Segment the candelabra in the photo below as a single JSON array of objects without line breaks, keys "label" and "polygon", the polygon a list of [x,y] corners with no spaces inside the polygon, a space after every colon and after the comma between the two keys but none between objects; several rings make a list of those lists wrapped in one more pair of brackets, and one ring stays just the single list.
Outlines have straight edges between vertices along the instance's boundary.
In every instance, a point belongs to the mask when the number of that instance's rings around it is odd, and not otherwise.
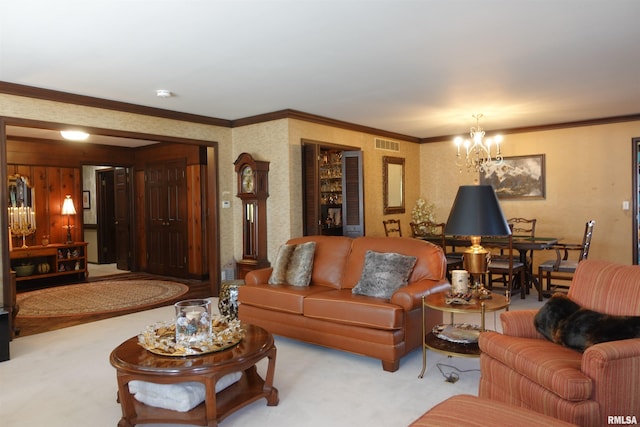
[{"label": "candelabra", "polygon": [[30,207],[14,207],[12,206],[8,208],[9,227],[13,236],[22,236],[22,242],[23,240],[22,248],[26,248],[26,236],[35,233],[36,229],[35,211]]}]

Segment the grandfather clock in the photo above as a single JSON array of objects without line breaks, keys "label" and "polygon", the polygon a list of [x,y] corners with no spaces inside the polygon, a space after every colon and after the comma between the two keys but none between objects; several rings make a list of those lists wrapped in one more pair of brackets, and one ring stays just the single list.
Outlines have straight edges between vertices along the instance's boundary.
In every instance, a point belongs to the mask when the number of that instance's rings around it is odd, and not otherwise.
[{"label": "grandfather clock", "polygon": [[249,153],[241,153],[234,163],[237,176],[238,197],[242,202],[242,215],[243,247],[242,260],[237,262],[237,275],[239,279],[244,279],[246,273],[252,270],[270,266],[267,256],[267,217],[266,200],[269,196],[268,189],[268,180],[269,162],[254,160]]}]

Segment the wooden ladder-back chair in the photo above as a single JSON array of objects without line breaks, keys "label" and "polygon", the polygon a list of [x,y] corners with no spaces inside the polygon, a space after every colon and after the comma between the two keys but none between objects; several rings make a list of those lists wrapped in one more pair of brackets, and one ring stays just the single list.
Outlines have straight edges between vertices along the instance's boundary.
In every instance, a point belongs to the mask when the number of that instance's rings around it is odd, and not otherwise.
[{"label": "wooden ladder-back chair", "polygon": [[[508,244],[506,248],[502,245],[499,246],[500,251],[498,255],[491,257],[488,266],[487,278],[486,282],[489,289],[493,289],[492,282],[492,275],[501,275],[503,278],[499,280],[505,284],[505,290],[511,295],[515,287],[514,285],[518,280],[520,284],[521,298],[525,299],[527,287],[525,283],[527,264],[521,261],[518,256],[514,256],[513,243],[513,235],[508,235]],[[485,240],[482,245],[490,249],[492,246],[490,241]]]},{"label": "wooden ladder-back chair", "polygon": [[[543,284],[543,273],[546,278],[546,290],[551,293],[558,288],[563,286],[551,284],[552,277],[553,273],[566,273],[566,276],[560,277],[554,277],[559,280],[571,280],[575,272],[579,262],[587,259],[590,249],[592,236],[595,224],[595,220],[590,220],[585,225],[585,230],[581,244],[568,244],[558,243],[552,247],[556,252],[556,259],[548,260],[540,264],[538,270],[539,290],[539,301],[541,301],[545,287]],[[573,260],[569,258],[569,251],[578,253],[577,259]]]},{"label": "wooden ladder-back chair", "polygon": [[450,281],[451,279],[450,271],[457,269],[462,269],[463,264],[462,255],[454,253],[447,252],[446,240],[444,231],[446,223],[436,223],[428,221],[415,223],[411,222],[410,224],[412,235],[415,238],[426,240],[438,245],[441,246],[444,252],[447,260],[447,276]]},{"label": "wooden ladder-back chair", "polygon": [[383,220],[383,224],[385,231],[385,235],[388,237],[393,236],[402,237],[401,227],[400,224],[400,220],[398,219],[391,219],[387,220]]},{"label": "wooden ladder-back chair", "polygon": [[[505,254],[505,249],[500,249],[499,255],[495,255],[493,266],[489,264],[488,286],[492,287],[493,283],[500,282],[508,288],[507,282],[508,266],[503,262],[509,256]],[[507,221],[513,236],[528,237],[535,237],[536,219],[530,219],[516,217],[507,219]],[[524,262],[525,269],[530,269],[533,262],[533,249],[526,254],[517,254],[514,260],[519,274],[520,265]],[[524,290],[527,295],[529,292],[529,283],[520,283],[520,286],[526,286]],[[515,287],[516,282],[512,282],[511,287]],[[494,278],[494,275],[499,275],[499,278]]]}]

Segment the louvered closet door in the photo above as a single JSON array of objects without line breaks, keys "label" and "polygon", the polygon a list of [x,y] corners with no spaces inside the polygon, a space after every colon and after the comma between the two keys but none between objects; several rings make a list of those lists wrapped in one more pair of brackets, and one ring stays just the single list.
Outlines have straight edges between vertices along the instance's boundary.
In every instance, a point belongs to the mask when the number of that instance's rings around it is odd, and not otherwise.
[{"label": "louvered closet door", "polygon": [[360,151],[344,151],[342,161],[342,171],[343,211],[343,235],[352,237],[364,236],[365,231],[364,222],[363,179],[363,153]]},{"label": "louvered closet door", "polygon": [[319,164],[320,148],[318,144],[305,144],[302,146],[303,154],[303,195],[304,235],[321,235],[320,201],[319,176]]}]

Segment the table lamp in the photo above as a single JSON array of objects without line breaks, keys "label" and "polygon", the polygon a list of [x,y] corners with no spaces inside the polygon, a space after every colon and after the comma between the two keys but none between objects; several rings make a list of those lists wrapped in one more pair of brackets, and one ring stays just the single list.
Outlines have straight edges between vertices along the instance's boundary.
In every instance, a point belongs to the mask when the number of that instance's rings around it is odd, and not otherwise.
[{"label": "table lamp", "polygon": [[489,252],[480,245],[481,236],[506,236],[511,235],[511,230],[504,216],[492,185],[467,185],[460,186],[448,218],[445,229],[445,234],[457,236],[470,236],[471,246],[466,249],[463,255],[463,267],[473,278],[476,285],[480,283],[480,277],[487,272]]},{"label": "table lamp", "polygon": [[71,234],[70,215],[76,215],[75,207],[70,195],[66,195],[63,204],[61,214],[67,216],[67,226],[66,224],[67,232],[67,244],[73,243]]}]

